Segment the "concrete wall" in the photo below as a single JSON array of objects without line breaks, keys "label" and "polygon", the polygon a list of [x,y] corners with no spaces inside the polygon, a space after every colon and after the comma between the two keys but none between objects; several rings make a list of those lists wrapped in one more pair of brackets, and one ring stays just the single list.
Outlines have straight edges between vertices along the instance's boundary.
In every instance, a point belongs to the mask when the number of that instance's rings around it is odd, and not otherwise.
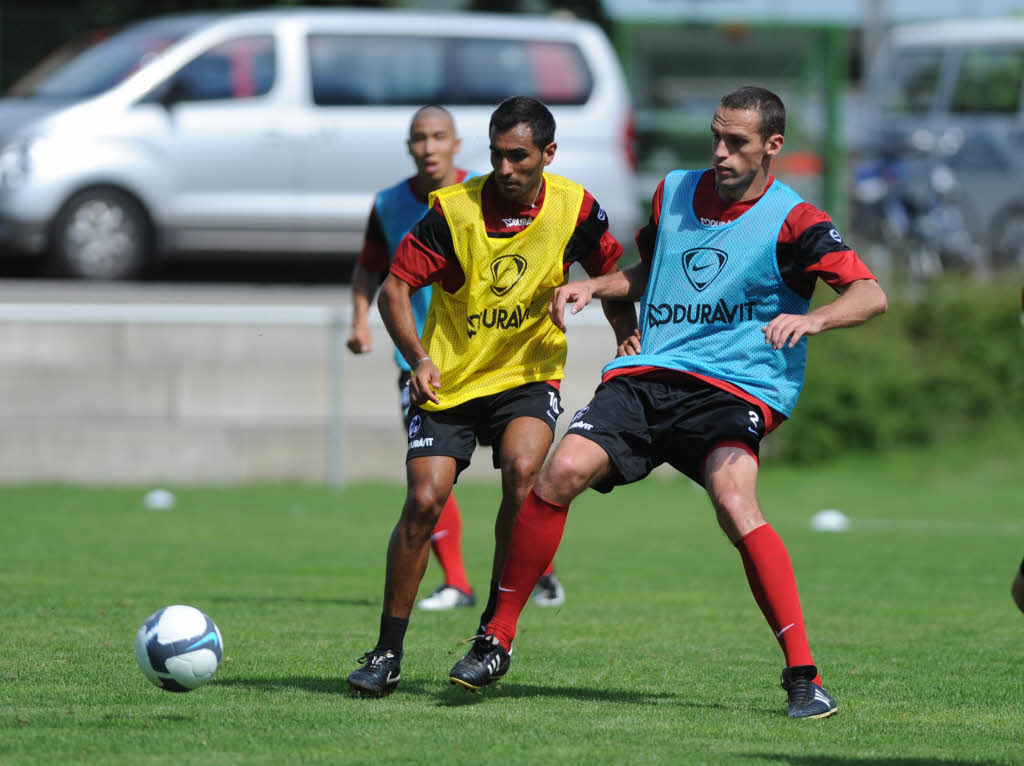
[{"label": "concrete wall", "polygon": [[[41,482],[174,484],[381,479],[404,479],[405,442],[397,404],[396,372],[386,331],[375,316],[373,352],[357,357],[342,349],[350,316],[346,298],[329,306],[5,303],[0,312],[0,482]],[[570,358],[563,390],[562,433],[573,411],[585,405],[599,379],[600,366],[614,353],[613,339],[598,306],[593,306],[569,324]],[[489,448],[480,448],[465,478],[496,479]]]}]

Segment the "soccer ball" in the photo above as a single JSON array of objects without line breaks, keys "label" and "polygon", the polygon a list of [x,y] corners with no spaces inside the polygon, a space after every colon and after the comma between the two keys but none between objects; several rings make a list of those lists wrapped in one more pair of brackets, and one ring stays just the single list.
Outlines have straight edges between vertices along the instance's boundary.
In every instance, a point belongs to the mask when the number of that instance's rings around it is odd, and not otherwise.
[{"label": "soccer ball", "polygon": [[172,605],[159,610],[146,619],[137,632],[135,644],[136,659],[142,672],[155,685],[172,692],[187,692],[204,684],[212,678],[219,666],[222,656],[223,644],[220,631],[210,617],[194,607],[185,605]]}]

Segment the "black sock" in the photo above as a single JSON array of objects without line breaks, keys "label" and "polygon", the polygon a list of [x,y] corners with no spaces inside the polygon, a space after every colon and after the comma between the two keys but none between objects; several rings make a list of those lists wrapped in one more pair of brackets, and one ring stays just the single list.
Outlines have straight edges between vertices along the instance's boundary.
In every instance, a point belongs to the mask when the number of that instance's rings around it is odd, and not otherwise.
[{"label": "black sock", "polygon": [[489,597],[485,608],[481,615],[480,621],[480,625],[486,627],[495,613],[498,593],[498,584],[499,580],[493,578],[490,583]]},{"label": "black sock", "polygon": [[379,639],[376,648],[393,651],[396,655],[401,656],[403,652],[404,637],[409,623],[409,619],[403,619],[382,614],[380,624]]}]

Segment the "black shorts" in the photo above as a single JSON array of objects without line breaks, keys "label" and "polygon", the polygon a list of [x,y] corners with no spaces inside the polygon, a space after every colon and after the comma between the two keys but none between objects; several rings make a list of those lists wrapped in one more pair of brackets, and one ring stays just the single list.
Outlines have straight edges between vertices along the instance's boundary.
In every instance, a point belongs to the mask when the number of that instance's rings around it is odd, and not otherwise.
[{"label": "black shorts", "polygon": [[756,457],[766,428],[759,408],[730,393],[691,376],[681,375],[670,380],[636,376],[619,376],[602,383],[597,389],[588,406],[576,412],[567,432],[593,440],[608,454],[617,473],[593,487],[599,491],[608,493],[614,486],[636,482],[649,474],[658,464],[667,463],[703,486],[703,463],[710,451],[719,444],[733,442],[745,444]]},{"label": "black shorts", "polygon": [[411,394],[409,386],[411,379],[411,372],[408,370],[400,369],[398,380],[399,400],[403,420],[404,428],[408,430],[409,422],[409,412],[411,404]]},{"label": "black shorts", "polygon": [[500,441],[505,428],[513,420],[520,417],[531,417],[544,421],[554,433],[557,418],[562,412],[559,390],[546,382],[532,382],[488,396],[476,398],[445,410],[427,411],[415,405],[410,406],[407,422],[409,440],[406,460],[428,456],[446,456],[455,458],[458,472],[464,470],[469,464],[477,443],[492,446],[494,468],[500,468]]}]

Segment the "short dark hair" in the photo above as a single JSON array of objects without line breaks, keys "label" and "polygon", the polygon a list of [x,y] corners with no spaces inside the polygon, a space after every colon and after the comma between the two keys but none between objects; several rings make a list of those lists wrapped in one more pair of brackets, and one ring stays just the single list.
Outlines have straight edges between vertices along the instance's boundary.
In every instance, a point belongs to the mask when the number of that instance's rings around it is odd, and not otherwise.
[{"label": "short dark hair", "polygon": [[432,112],[440,112],[451,124],[453,133],[455,133],[455,123],[454,118],[450,111],[442,105],[434,103],[430,103],[419,108],[413,115],[410,121],[410,130],[417,120],[424,114]]},{"label": "short dark hair", "polygon": [[755,86],[743,86],[723,96],[720,102],[720,106],[730,109],[743,110],[754,110],[758,112],[760,117],[759,131],[762,139],[766,139],[772,135],[777,134],[784,135],[786,122],[785,107],[779,96],[767,89]]},{"label": "short dark hair", "polygon": [[538,148],[543,149],[555,140],[555,121],[549,109],[540,101],[532,97],[516,96],[504,100],[492,114],[490,119],[489,130],[503,133],[522,123],[527,123],[531,129],[533,141]]}]

